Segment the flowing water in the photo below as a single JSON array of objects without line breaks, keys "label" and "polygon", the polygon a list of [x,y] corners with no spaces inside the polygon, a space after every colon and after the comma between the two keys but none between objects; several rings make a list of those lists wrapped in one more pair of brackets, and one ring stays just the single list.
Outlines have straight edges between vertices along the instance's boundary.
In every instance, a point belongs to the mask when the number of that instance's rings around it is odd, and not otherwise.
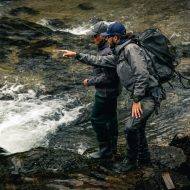
[{"label": "flowing water", "polygon": [[[66,91],[61,94],[51,95],[38,94],[33,87],[27,90],[22,90],[25,88],[23,84],[5,82],[0,88],[0,147],[1,147],[12,153],[26,151],[39,146],[62,147],[73,150],[82,154],[86,149],[95,144],[95,137],[89,121],[90,109],[88,105],[93,100],[93,91],[84,89],[82,91],[73,88],[72,93]],[[189,8],[190,4],[189,1],[176,1],[173,5],[173,1],[161,1],[160,3],[151,1],[125,1],[121,0],[105,1],[103,5],[101,1],[84,1],[94,8],[87,10],[81,10],[79,7],[80,1],[71,1],[49,0],[45,1],[39,0],[22,0],[20,1],[8,1],[0,4],[0,14],[3,14],[3,8],[6,13],[12,8],[27,6],[39,11],[39,14],[32,16],[24,13],[17,15],[20,18],[28,20],[50,28],[55,31],[59,31],[68,32],[78,36],[77,40],[80,41],[80,35],[84,35],[92,24],[92,20],[96,18],[101,18],[110,22],[114,20],[121,20],[127,25],[130,30],[141,30],[147,27],[154,26],[158,26],[167,33],[170,37],[175,38],[174,42],[178,43],[182,41],[188,42],[190,40],[189,29]],[[153,116],[147,128],[147,132],[150,143],[164,145],[168,144],[175,134],[179,131],[190,127],[190,97],[189,99],[190,90],[183,90],[177,86],[175,90],[167,87],[168,99],[164,101],[158,116]],[[124,93],[119,100],[119,113],[126,112],[119,115],[121,126],[120,131],[123,135],[124,127],[122,120],[128,115],[126,109],[126,97]],[[48,21],[50,19],[61,19],[67,26],[61,27],[52,28]],[[79,73],[75,70],[73,84],[78,80],[77,76],[85,72],[82,68]],[[79,96],[84,101],[78,101]],[[88,98],[85,100],[84,92]],[[73,75],[73,71],[69,74]],[[85,119],[81,122],[81,118]]]},{"label": "flowing water", "polygon": [[175,87],[175,88],[167,91],[167,100],[163,101],[161,107],[159,115],[156,116],[156,115],[151,118],[151,122],[147,128],[148,137],[151,144],[168,145],[168,144],[173,138],[177,133],[182,132],[189,131],[190,123],[190,97],[189,99],[190,90],[185,90],[176,86]]},{"label": "flowing water", "polygon": [[29,90],[25,93],[21,93],[23,86],[21,85],[9,85],[7,84],[0,89],[1,95],[6,95],[12,98],[9,100],[1,100],[0,113],[0,141],[1,147],[12,153],[25,151],[40,146],[47,146],[49,141],[47,137],[50,133],[55,133],[58,127],[60,126],[64,128],[80,116],[80,110],[83,106],[78,106],[70,108],[76,99],[71,97],[67,93],[63,98],[45,95],[37,96],[33,90]]}]

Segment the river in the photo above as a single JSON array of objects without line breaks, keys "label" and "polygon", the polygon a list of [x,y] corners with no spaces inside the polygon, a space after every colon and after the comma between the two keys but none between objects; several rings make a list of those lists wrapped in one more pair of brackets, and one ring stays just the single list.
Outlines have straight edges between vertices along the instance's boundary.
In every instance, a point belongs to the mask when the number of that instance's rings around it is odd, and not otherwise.
[{"label": "river", "polygon": [[[70,63],[70,67],[65,70],[67,77],[71,75],[70,82],[72,85],[72,90],[66,90],[61,93],[56,93],[53,95],[47,93],[43,94],[38,92],[49,87],[47,83],[35,83],[28,87],[24,83],[17,80],[10,81],[5,72],[1,81],[0,96],[0,146],[12,153],[26,151],[39,146],[61,146],[69,145],[66,148],[82,153],[93,144],[95,145],[95,138],[89,121],[90,111],[89,105],[92,105],[94,89],[85,89],[82,87],[79,75],[86,76],[90,75],[90,68],[83,66],[79,73],[80,66],[73,66]],[[186,42],[190,39],[188,22],[189,6],[189,1],[176,1],[172,4],[173,1],[161,2],[157,3],[152,1],[142,1],[136,2],[115,0],[110,3],[106,0],[102,11],[102,5],[101,1],[86,2],[82,3],[75,1],[61,1],[57,0],[53,2],[48,0],[46,1],[34,0],[32,1],[26,0],[24,1],[3,1],[0,7],[2,14],[8,14],[13,9],[16,13],[13,17],[27,20],[49,28],[54,31],[70,33],[75,37],[79,44],[73,45],[76,49],[80,49],[80,38],[92,25],[97,18],[102,18],[109,22],[120,19],[127,25],[129,30],[141,30],[146,27],[155,26],[160,27],[169,36],[174,39],[174,43],[179,43],[181,40]],[[147,128],[147,132],[150,142],[154,144],[168,144],[178,130],[182,129],[189,126],[189,90],[183,90],[177,86],[174,90],[170,89],[166,84],[168,91],[168,99],[163,103],[158,116],[153,116]],[[121,124],[120,132],[122,137],[124,129],[122,121],[128,114],[128,108],[125,104],[127,101],[124,91],[119,101],[119,113],[124,112],[119,116]],[[65,129],[77,125],[75,121],[79,120],[87,110],[88,114],[84,120],[87,127],[81,128],[84,132],[82,138],[78,134],[69,134],[75,131]],[[29,7],[33,10],[37,11],[37,14],[29,14],[23,9],[19,12],[17,7]],[[52,25],[52,19],[58,19],[62,21],[61,25]],[[54,136],[58,135],[62,133],[64,141],[58,142]],[[68,142],[68,137],[75,136],[76,138]],[[87,136],[90,134],[94,137],[91,139]],[[157,10],[154,13],[150,8]],[[67,44],[70,49],[69,39]],[[34,72],[33,77],[37,80]],[[15,58],[12,62],[19,59]],[[134,10],[133,14],[130,10]],[[171,24],[166,27],[169,22]],[[13,54],[17,57],[17,53]],[[71,84],[67,84],[68,88]],[[38,85],[38,90],[35,89]],[[48,144],[51,140],[51,145]],[[85,112],[86,106],[88,108]]]},{"label": "river", "polygon": [[[93,87],[86,88],[82,85],[82,81],[92,75],[92,67],[84,65],[73,59],[66,59],[53,53],[54,49],[64,48],[79,51],[95,51],[96,47],[92,45],[89,38],[84,35],[92,25],[99,20],[103,20],[109,23],[119,20],[126,26],[128,31],[142,31],[148,28],[159,28],[172,42],[176,47],[182,63],[176,68],[189,77],[190,73],[190,21],[190,0],[112,0],[98,1],[82,0],[0,0],[0,151],[6,151],[8,154],[0,154],[0,167],[1,171],[0,178],[0,189],[54,189],[98,189],[117,189],[121,190],[132,189],[130,185],[136,189],[142,189],[141,185],[154,189],[164,189],[161,181],[157,183],[160,175],[157,162],[156,169],[149,168],[125,177],[116,175],[110,169],[109,162],[92,163],[87,157],[88,153],[93,151],[97,148],[96,138],[90,122],[91,109],[93,104],[95,91]],[[151,146],[160,145],[162,149],[155,149],[152,155],[154,161],[165,161],[174,164],[175,169],[177,164],[185,161],[181,151],[167,146],[177,133],[182,131],[184,133],[190,129],[190,89],[183,89],[177,78],[171,81],[173,88],[168,84],[164,84],[168,98],[162,102],[158,115],[153,115],[150,119],[146,128],[148,140]],[[118,100],[119,141],[118,145],[119,155],[123,158],[126,146],[124,132],[126,119],[130,114],[129,95],[124,89]],[[184,178],[185,168],[180,176],[176,179],[176,183]],[[165,155],[165,150],[169,152]],[[148,184],[146,174],[149,180]],[[188,180],[189,176],[187,171]]]}]

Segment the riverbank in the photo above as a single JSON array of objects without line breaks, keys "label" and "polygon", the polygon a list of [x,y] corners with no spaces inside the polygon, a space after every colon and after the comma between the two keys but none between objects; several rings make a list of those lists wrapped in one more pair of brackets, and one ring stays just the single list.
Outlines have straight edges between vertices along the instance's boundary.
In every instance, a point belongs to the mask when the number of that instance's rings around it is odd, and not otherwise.
[{"label": "riverbank", "polygon": [[[174,185],[177,190],[190,189],[189,175],[190,163],[189,145],[190,139],[190,134],[185,131],[175,136],[171,143],[172,146],[161,147],[157,146],[151,146],[151,152],[152,166],[145,166],[137,169],[126,174],[119,174],[114,171],[115,164],[119,162],[118,160],[109,160],[92,162],[94,160],[89,160],[86,156],[82,156],[71,152],[59,149],[45,149],[39,148],[23,153],[18,153],[13,155],[0,157],[1,162],[0,163],[1,173],[0,177],[1,181],[0,188],[7,190],[20,189],[18,190],[31,189],[37,189],[41,190],[46,189],[54,190],[59,189],[81,189],[85,190],[94,189],[101,190],[106,189],[113,190],[115,189],[120,190],[147,189],[152,188],[155,190],[167,189],[163,177],[164,173],[168,173]],[[124,149],[120,146],[120,150]]]},{"label": "riverbank", "polygon": [[[1,178],[0,189],[6,190],[19,189],[49,189],[53,190],[60,189],[80,189],[84,190],[97,189],[149,189],[160,190],[166,188],[160,174],[164,171],[169,172],[176,188],[181,190],[189,189],[189,138],[190,102],[189,98],[190,90],[182,89],[177,79],[172,80],[173,88],[166,84],[167,100],[163,101],[158,116],[154,115],[150,120],[147,127],[147,134],[151,150],[153,166],[140,168],[125,175],[116,174],[113,166],[124,158],[125,152],[124,124],[129,112],[128,95],[124,90],[118,101],[119,135],[119,152],[117,160],[94,162],[87,157],[88,153],[96,149],[95,135],[90,123],[90,114],[94,93],[94,88],[84,88],[80,83],[91,75],[91,68],[78,63],[76,60],[64,59],[54,54],[53,50],[59,48],[70,49],[78,51],[86,50],[95,52],[95,47],[91,45],[90,40],[85,36],[76,34],[84,34],[87,28],[100,19],[108,21],[120,20],[127,26],[129,30],[140,31],[150,27],[159,27],[173,42],[181,59],[178,69],[188,76],[190,75],[190,68],[189,1],[161,1],[157,2],[151,1],[134,1],[114,0],[111,5],[108,1],[102,3],[101,1],[92,2],[86,1],[69,1],[65,3],[59,0],[52,1],[30,0],[3,1],[7,3],[0,20],[0,143],[1,151],[0,160]],[[9,151],[8,155],[4,155],[5,150]]]}]

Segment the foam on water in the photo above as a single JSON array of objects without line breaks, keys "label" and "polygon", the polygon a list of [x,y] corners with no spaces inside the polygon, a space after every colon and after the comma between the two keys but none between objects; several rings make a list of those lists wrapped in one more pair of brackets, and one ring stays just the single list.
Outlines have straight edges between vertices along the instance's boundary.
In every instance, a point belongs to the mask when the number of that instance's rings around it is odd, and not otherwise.
[{"label": "foam on water", "polygon": [[76,35],[85,35],[89,30],[89,26],[77,26],[79,27],[68,29],[60,29],[59,31],[69,32],[70,33]]},{"label": "foam on water", "polygon": [[79,106],[74,108],[68,108],[67,105],[70,105],[75,99],[73,98],[65,97],[61,99],[59,98],[43,96],[37,97],[35,92],[33,90],[29,90],[25,93],[18,93],[24,87],[21,85],[15,85],[8,87],[8,85],[0,88],[0,93],[2,94],[11,96],[14,99],[8,100],[0,100],[0,147],[1,147],[12,153],[26,151],[32,148],[40,146],[48,146],[48,140],[47,135],[53,133],[57,130],[58,126],[62,125],[65,127],[72,121],[76,119],[80,114],[80,109],[83,107]]},{"label": "foam on water", "polygon": [[[63,29],[61,28],[55,28],[50,25],[49,24],[48,20],[44,19],[42,19],[36,23],[41,25],[44,26],[45,26],[55,31],[59,31],[66,32],[76,35],[85,35],[90,29],[91,27],[92,29],[93,24],[88,23],[84,23],[78,26],[70,28]],[[108,25],[112,23],[113,22],[109,22],[103,21],[108,24]]]},{"label": "foam on water", "polygon": [[42,19],[36,23],[39,24],[43,26],[45,26],[53,30],[54,31],[59,31],[68,32],[75,35],[82,35],[87,34],[85,33],[89,31],[89,28],[93,25],[86,24],[88,23],[85,23],[82,25],[72,28],[67,29],[57,28],[52,27],[54,26],[49,25],[49,24],[48,20],[45,19]]}]

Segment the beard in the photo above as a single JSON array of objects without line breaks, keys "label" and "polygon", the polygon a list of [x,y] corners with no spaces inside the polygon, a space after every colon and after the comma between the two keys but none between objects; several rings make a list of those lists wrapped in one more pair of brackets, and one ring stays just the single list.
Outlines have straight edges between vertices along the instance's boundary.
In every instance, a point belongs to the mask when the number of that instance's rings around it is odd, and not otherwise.
[{"label": "beard", "polygon": [[117,43],[111,43],[113,44],[109,44],[110,48],[113,49],[115,48],[116,44]]}]

